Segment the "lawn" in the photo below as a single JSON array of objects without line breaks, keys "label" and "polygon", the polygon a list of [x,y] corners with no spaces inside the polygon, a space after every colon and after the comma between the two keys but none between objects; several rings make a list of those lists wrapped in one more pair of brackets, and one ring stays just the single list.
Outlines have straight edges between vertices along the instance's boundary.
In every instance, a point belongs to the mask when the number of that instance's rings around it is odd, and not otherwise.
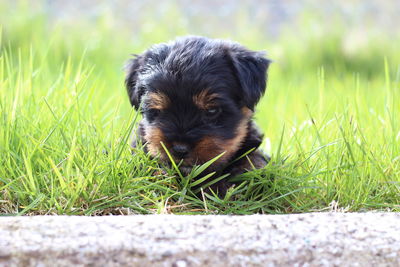
[{"label": "lawn", "polygon": [[244,25],[234,33],[216,34],[209,37],[233,39],[254,50],[265,50],[274,62],[270,68],[267,93],[258,105],[255,119],[265,134],[263,149],[273,158],[265,169],[251,171],[235,179],[237,186],[230,189],[223,199],[209,192],[197,197],[192,187],[198,180],[199,166],[186,178],[173,169],[161,166],[138,148],[133,156],[129,145],[132,131],[140,116],[130,106],[124,86],[123,64],[134,53],[140,53],[151,44],[170,40],[179,35],[198,34],[182,26],[166,30],[159,26],[175,20],[177,15],[172,10],[157,21],[143,21],[146,27],[136,29],[134,33],[114,22],[111,14],[92,20],[81,18],[71,21],[55,21],[39,7],[31,8],[22,3],[15,5],[0,3],[0,194],[0,215],[68,214],[73,215],[137,214],[171,213],[178,214],[217,214],[292,213],[319,211],[366,211],[373,210],[400,211],[400,53],[400,36],[386,34],[366,33],[363,43],[352,39],[344,24],[337,22],[332,25],[308,16],[297,29],[288,29],[277,38],[263,36],[259,27]]}]

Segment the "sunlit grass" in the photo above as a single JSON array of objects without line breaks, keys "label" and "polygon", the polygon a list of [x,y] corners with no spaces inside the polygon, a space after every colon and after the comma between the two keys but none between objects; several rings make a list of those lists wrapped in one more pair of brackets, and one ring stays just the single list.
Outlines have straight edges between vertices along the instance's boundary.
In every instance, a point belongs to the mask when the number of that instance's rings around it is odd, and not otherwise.
[{"label": "sunlit grass", "polygon": [[[399,38],[375,40],[355,54],[347,53],[342,46],[341,36],[336,32],[314,35],[306,31],[301,39],[286,34],[273,42],[265,39],[256,32],[239,32],[234,38],[252,49],[267,50],[274,61],[270,69],[268,90],[257,109],[256,120],[266,135],[263,147],[271,156],[271,161],[265,169],[252,171],[232,179],[237,185],[229,190],[225,197],[197,188],[198,184],[207,178],[200,175],[210,162],[195,168],[187,177],[180,174],[177,168],[162,166],[138,148],[132,153],[129,143],[132,131],[139,118],[129,105],[123,84],[124,76],[122,68],[130,53],[140,53],[151,43],[173,39],[175,34],[191,34],[182,26],[176,32],[166,32],[150,23],[155,32],[139,31],[130,37],[124,29],[114,30],[105,17],[93,22],[80,21],[75,24],[51,24],[45,14],[23,7],[10,10],[2,19],[0,63],[0,214],[79,214],[83,215],[149,213],[206,214],[239,214],[303,212],[329,210],[334,206],[347,211],[384,210],[400,211],[400,73],[399,56],[395,48],[399,45]],[[171,16],[178,16],[172,11]]]}]

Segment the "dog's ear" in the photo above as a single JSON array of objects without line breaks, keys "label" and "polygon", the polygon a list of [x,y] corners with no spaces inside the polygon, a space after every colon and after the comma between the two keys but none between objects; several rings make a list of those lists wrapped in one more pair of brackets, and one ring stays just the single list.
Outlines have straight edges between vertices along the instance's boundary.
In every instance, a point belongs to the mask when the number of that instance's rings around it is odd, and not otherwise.
[{"label": "dog's ear", "polygon": [[144,57],[141,55],[135,55],[135,57],[134,58],[129,60],[125,66],[126,75],[125,79],[125,83],[129,98],[131,105],[135,107],[136,110],[138,110],[140,105],[140,99],[144,92],[144,90],[140,88],[137,88],[137,83],[138,73],[140,69],[144,64]]},{"label": "dog's ear", "polygon": [[266,88],[267,72],[269,65],[271,61],[264,57],[264,53],[260,52],[251,51],[239,46],[235,46],[228,50],[233,63],[234,68],[242,89],[243,91],[243,100],[245,105],[253,111],[255,106],[261,97],[264,93]]}]

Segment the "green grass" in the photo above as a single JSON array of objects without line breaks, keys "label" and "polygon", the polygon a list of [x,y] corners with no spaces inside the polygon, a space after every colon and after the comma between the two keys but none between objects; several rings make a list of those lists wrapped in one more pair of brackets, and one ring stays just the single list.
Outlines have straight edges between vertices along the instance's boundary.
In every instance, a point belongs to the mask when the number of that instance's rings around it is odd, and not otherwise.
[{"label": "green grass", "polygon": [[289,31],[276,40],[261,36],[256,27],[251,31],[244,21],[234,34],[211,36],[232,38],[253,49],[266,50],[274,62],[271,66],[267,93],[258,106],[256,120],[265,133],[264,149],[273,157],[266,169],[251,171],[234,179],[238,184],[223,199],[214,194],[194,190],[203,166],[196,167],[188,177],[182,176],[175,168],[165,169],[138,148],[132,156],[129,144],[131,132],[139,118],[131,108],[123,85],[124,75],[122,68],[130,53],[140,53],[150,44],[173,39],[176,35],[195,34],[181,26],[176,29],[163,30],[159,25],[175,19],[177,15],[173,9],[157,21],[142,21],[151,31],[139,29],[131,36],[128,29],[116,28],[110,16],[105,15],[94,22],[84,19],[53,24],[40,8],[32,9],[21,3],[15,7],[0,3],[1,19],[0,84],[0,215],[41,214],[75,214],[82,215],[154,213],[195,214],[238,214],[303,212],[333,210],[357,211],[376,210],[400,211],[400,73],[399,36],[381,37],[370,36],[370,41],[350,52],[344,48],[345,38],[345,26],[339,24],[313,31],[320,22],[310,18],[302,22],[303,33],[295,35]]}]

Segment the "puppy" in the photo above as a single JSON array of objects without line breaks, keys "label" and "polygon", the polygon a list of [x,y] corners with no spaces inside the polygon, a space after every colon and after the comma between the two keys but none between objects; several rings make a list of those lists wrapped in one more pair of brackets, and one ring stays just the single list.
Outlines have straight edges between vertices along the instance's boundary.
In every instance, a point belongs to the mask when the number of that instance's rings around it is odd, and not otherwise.
[{"label": "puppy", "polygon": [[[229,41],[209,39],[203,37],[187,36],[168,43],[157,44],[129,61],[126,67],[126,85],[130,102],[134,108],[142,113],[143,117],[139,124],[136,136],[150,155],[168,164],[170,160],[161,144],[163,143],[176,162],[181,162],[180,171],[184,174],[188,174],[194,165],[200,165],[221,154],[223,155],[207,169],[207,173],[215,171],[217,175],[228,173],[235,176],[251,169],[265,167],[268,159],[257,149],[262,141],[262,135],[251,120],[255,106],[265,91],[268,67],[271,62],[259,52],[251,51],[240,45]],[[225,179],[213,187],[223,194],[231,184]],[[246,157],[238,158],[251,151]]]}]

